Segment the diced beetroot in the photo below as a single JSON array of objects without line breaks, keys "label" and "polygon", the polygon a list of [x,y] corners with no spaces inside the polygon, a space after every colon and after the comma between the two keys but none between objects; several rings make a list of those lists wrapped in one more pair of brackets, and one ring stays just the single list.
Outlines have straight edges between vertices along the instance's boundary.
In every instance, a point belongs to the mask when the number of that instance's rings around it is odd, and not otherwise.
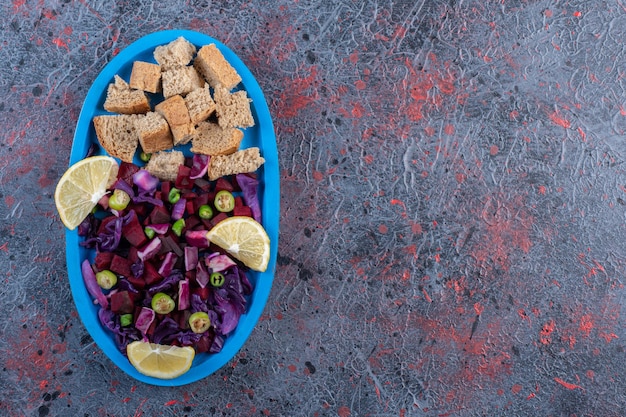
[{"label": "diced beetroot", "polygon": [[188,214],[192,214],[196,212],[195,201],[195,199],[186,199],[186,207],[185,209]]},{"label": "diced beetroot", "polygon": [[167,203],[168,201],[169,193],[172,187],[173,187],[173,183],[169,181],[165,181],[161,183],[161,188],[160,192],[161,194],[160,196],[163,202]]},{"label": "diced beetroot", "polygon": [[173,252],[179,257],[183,256],[183,250],[179,243],[178,239],[176,235],[172,233],[169,233],[161,238],[162,244],[162,249],[159,254],[164,254],[168,252]]},{"label": "diced beetroot", "polygon": [[191,168],[180,164],[177,177],[175,182],[175,186],[180,189],[193,189],[194,181],[190,179]]},{"label": "diced beetroot", "polygon": [[227,218],[229,216],[225,213],[221,212],[215,216],[211,219],[212,225],[214,226],[220,222],[221,221]]},{"label": "diced beetroot", "polygon": [[125,277],[129,277],[132,275],[131,268],[132,262],[125,258],[116,254],[114,254],[111,261],[109,268],[112,272],[116,273]]},{"label": "diced beetroot", "polygon": [[247,206],[235,206],[233,213],[234,216],[242,216],[253,217],[252,214],[252,210]]},{"label": "diced beetroot", "polygon": [[165,206],[155,206],[150,214],[149,219],[150,217],[150,223],[155,224],[166,223],[170,223],[170,214],[168,210]]},{"label": "diced beetroot", "polygon": [[152,262],[144,262],[144,273],[143,278],[147,286],[151,286],[160,282],[163,278],[158,272],[157,268],[153,264]]},{"label": "diced beetroot", "polygon": [[149,214],[148,211],[149,209],[146,203],[139,203],[137,204],[133,204],[129,205],[129,209],[135,212],[137,216],[142,218]]},{"label": "diced beetroot", "polygon": [[235,199],[235,207],[239,207],[245,205],[241,196],[236,196]]},{"label": "diced beetroot", "polygon": [[138,278],[131,274],[130,276],[126,277],[129,282],[137,289],[140,290],[145,288],[146,284],[145,280],[141,277],[138,277]]},{"label": "diced beetroot", "polygon": [[197,225],[201,224],[200,218],[196,215],[190,215],[185,221],[185,230],[194,229]]},{"label": "diced beetroot", "polygon": [[223,177],[221,177],[217,179],[215,186],[215,191],[217,192],[222,190],[226,190],[232,192],[234,189],[232,182]]},{"label": "diced beetroot", "polygon": [[150,325],[145,333],[148,336],[153,336],[155,330],[157,325],[157,320],[155,319],[154,318],[150,324]]},{"label": "diced beetroot", "polygon": [[132,186],[133,184],[132,176],[140,169],[137,165],[130,163],[125,162],[121,162],[119,166],[118,173],[118,178],[122,179]]},{"label": "diced beetroot", "polygon": [[111,252],[98,252],[95,257],[94,264],[97,270],[99,271],[106,270],[110,268],[111,261],[113,257],[113,253]]},{"label": "diced beetroot", "polygon": [[[206,231],[210,230],[213,226],[213,224],[211,220],[209,219],[201,219],[201,222],[205,229],[207,229],[204,231]],[[201,230],[198,228],[196,228],[196,230]]]},{"label": "diced beetroot", "polygon": [[209,199],[209,193],[204,193],[199,195],[194,199],[194,213],[195,211],[196,213],[200,206],[204,205],[208,205],[210,200]]},{"label": "diced beetroot", "polygon": [[104,218],[102,220],[98,229],[97,233],[98,235],[103,234],[105,233],[106,229],[106,225],[111,222],[116,220],[118,218],[117,217],[112,215]]},{"label": "diced beetroot", "polygon": [[196,279],[196,272],[195,270],[185,271],[185,278],[189,280],[191,286],[193,287],[198,285]]},{"label": "diced beetroot", "polygon": [[208,352],[213,343],[214,338],[214,334],[211,332],[205,332],[201,337],[199,341],[196,343],[195,347],[196,353],[203,353]]},{"label": "diced beetroot", "polygon": [[108,210],[109,208],[109,195],[107,194],[103,195],[98,202],[98,205],[103,208],[101,209]]},{"label": "diced beetroot", "polygon": [[187,310],[180,311],[178,312],[177,317],[177,321],[178,325],[181,329],[186,330],[190,328],[189,326],[189,322],[188,321],[191,314],[192,314],[189,309],[185,309]]},{"label": "diced beetroot", "polygon": [[133,264],[139,261],[138,250],[138,248],[136,247],[130,247],[128,252],[127,259],[133,263]]},{"label": "diced beetroot", "polygon": [[147,242],[147,238],[136,214],[133,210],[132,212],[131,210],[129,218],[128,223],[122,227],[122,233],[125,239],[133,246],[138,247],[143,245]]},{"label": "diced beetroot", "polygon": [[112,294],[110,298],[111,305],[110,303],[112,313],[123,314],[133,313],[134,309],[134,303],[128,291],[119,291]]},{"label": "diced beetroot", "polygon": [[207,192],[211,189],[211,182],[203,178],[199,178],[194,180],[194,184],[199,188],[204,191]]},{"label": "diced beetroot", "polygon": [[188,200],[197,198],[197,193],[191,190],[186,189],[182,189],[184,190],[181,190],[181,194],[184,198]]},{"label": "diced beetroot", "polygon": [[196,294],[199,295],[202,300],[207,300],[209,296],[210,291],[209,287],[203,287],[205,288],[199,287],[197,287],[192,290],[192,294]]}]

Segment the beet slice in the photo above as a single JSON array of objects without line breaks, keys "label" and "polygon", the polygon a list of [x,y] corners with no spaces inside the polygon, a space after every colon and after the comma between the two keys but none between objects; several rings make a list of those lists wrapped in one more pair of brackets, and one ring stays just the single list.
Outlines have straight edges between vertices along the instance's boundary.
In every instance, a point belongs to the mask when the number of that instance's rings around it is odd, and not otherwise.
[{"label": "beet slice", "polygon": [[234,216],[242,216],[253,217],[252,212],[252,210],[247,206],[235,206],[233,213]]},{"label": "beet slice", "polygon": [[137,165],[130,163],[125,162],[121,162],[119,166],[118,173],[118,178],[122,179],[130,185],[133,186],[133,181],[132,176],[140,169]]},{"label": "beet slice", "polygon": [[216,180],[215,189],[215,191],[218,192],[222,190],[226,190],[230,192],[234,191],[234,187],[231,181],[230,181],[223,177],[221,177]]},{"label": "beet slice", "polygon": [[97,270],[100,271],[109,269],[114,254],[111,252],[98,252],[94,260],[94,264]]},{"label": "beet slice", "polygon": [[122,233],[124,237],[132,246],[137,247],[144,245],[148,239],[144,232],[143,228],[139,221],[139,220],[135,211],[129,211],[129,217],[128,222],[122,228]]},{"label": "beet slice", "polygon": [[111,261],[109,268],[112,272],[116,273],[125,277],[129,277],[132,276],[131,268],[132,262],[124,257],[114,254]]},{"label": "beet slice", "polygon": [[155,206],[150,214],[149,219],[149,223],[155,224],[168,223],[170,222],[171,216],[168,210],[165,206]]},{"label": "beet slice", "polygon": [[175,186],[180,189],[193,189],[194,181],[190,179],[191,172],[191,168],[180,164],[177,177],[175,182]]},{"label": "beet slice", "polygon": [[135,276],[131,274],[130,276],[126,277],[126,278],[136,289],[141,290],[145,288],[146,284],[145,280],[141,277],[135,277]]},{"label": "beet slice", "polygon": [[156,284],[160,282],[163,278],[158,272],[157,268],[150,262],[144,262],[144,273],[143,278],[147,286],[151,286]]},{"label": "beet slice", "polygon": [[132,297],[128,291],[120,291],[113,293],[110,297],[110,305],[112,313],[121,314],[128,314],[134,312],[134,303]]},{"label": "beet slice", "polygon": [[227,218],[229,216],[225,213],[221,212],[215,216],[211,219],[211,223],[213,227],[221,221]]}]

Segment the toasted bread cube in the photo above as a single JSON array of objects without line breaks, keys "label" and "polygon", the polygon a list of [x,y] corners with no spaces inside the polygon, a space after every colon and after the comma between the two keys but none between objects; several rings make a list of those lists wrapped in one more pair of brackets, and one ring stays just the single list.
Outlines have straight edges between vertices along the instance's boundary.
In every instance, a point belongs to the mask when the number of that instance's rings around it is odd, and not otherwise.
[{"label": "toasted bread cube", "polygon": [[163,72],[161,76],[162,78],[162,83],[163,95],[166,99],[175,95],[179,95],[183,96],[197,88],[201,88],[205,84],[204,81],[193,66],[187,66],[183,67],[177,67]]},{"label": "toasted bread cube", "polygon": [[174,146],[188,143],[195,134],[195,128],[189,117],[189,113],[185,104],[183,97],[179,95],[175,95],[161,102],[155,107],[155,111],[161,114],[169,124],[173,137],[173,142]]},{"label": "toasted bread cube", "polygon": [[114,79],[114,83],[110,83],[107,89],[107,93],[104,105],[105,110],[116,113],[129,114],[136,114],[145,113],[150,110],[150,106],[147,95],[142,91],[131,89],[129,85],[122,78],[115,74]]},{"label": "toasted bread cube", "polygon": [[191,122],[196,125],[205,120],[215,112],[216,105],[210,93],[209,85],[205,83],[203,88],[197,88],[186,95],[184,99],[190,116]]},{"label": "toasted bread cube", "polygon": [[170,151],[161,151],[152,155],[145,168],[150,173],[163,181],[175,181],[178,175],[179,166],[184,164],[185,160],[184,154],[182,152],[175,150]]},{"label": "toasted bread cube", "polygon": [[142,61],[135,61],[133,64],[129,84],[130,88],[144,91],[152,93],[156,93],[161,91],[161,69],[160,65]]},{"label": "toasted bread cube", "polygon": [[231,154],[237,151],[244,136],[242,130],[235,128],[222,128],[217,123],[204,121],[199,123],[196,130],[197,134],[192,140],[192,144],[191,151],[198,154],[202,154],[214,156],[217,155],[226,155]]},{"label": "toasted bread cube", "polygon": [[253,172],[257,170],[265,161],[263,157],[260,156],[260,151],[258,147],[252,147],[227,155],[211,156],[207,173],[210,181],[216,180],[222,176]]},{"label": "toasted bread cube", "polygon": [[230,91],[242,81],[241,77],[237,72],[225,58],[215,44],[210,44],[202,47],[199,51],[194,61],[194,65],[198,71],[213,88],[220,85]]},{"label": "toasted bread cube", "polygon": [[247,93],[243,90],[231,93],[221,86],[214,89],[214,97],[216,104],[216,109],[219,125],[224,128],[231,127],[237,127],[246,128],[254,125],[254,120],[251,112],[250,105],[251,100],[247,97]]},{"label": "toasted bread cube", "polygon": [[173,138],[172,133],[168,124],[164,117],[160,114],[156,112],[148,112],[144,118],[137,120],[136,125],[139,137],[139,143],[143,151],[150,154],[163,150],[169,149],[173,147]]},{"label": "toasted bread cube", "polygon": [[131,115],[122,114],[118,115],[102,115],[94,117],[93,122],[97,138],[101,146],[106,150],[108,154],[125,162],[132,163],[139,141],[136,125],[137,121],[146,116],[142,115]]},{"label": "toasted bread cube", "polygon": [[191,62],[196,51],[196,47],[186,39],[181,36],[166,45],[160,45],[154,48],[153,58],[160,64],[162,70],[166,71],[170,69],[187,65]]}]

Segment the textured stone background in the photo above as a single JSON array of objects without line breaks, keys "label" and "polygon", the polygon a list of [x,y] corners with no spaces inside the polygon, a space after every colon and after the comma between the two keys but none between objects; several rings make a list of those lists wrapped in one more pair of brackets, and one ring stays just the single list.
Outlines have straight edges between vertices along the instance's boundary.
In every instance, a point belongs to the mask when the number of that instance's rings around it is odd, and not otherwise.
[{"label": "textured stone background", "polygon": [[[626,113],[625,84],[626,3],[621,0],[472,0],[358,1],[354,0],[238,1],[166,1],[6,0],[0,5],[0,258],[2,281],[0,288],[0,416],[30,416],[623,416],[626,410],[625,319],[621,309],[625,297]],[[66,276],[64,230],[54,208],[53,191],[68,162],[75,124],[89,86],[103,66],[129,43],[150,32],[171,28],[198,30],[222,41],[243,59],[264,89],[276,128],[281,172],[281,233],[275,283],[263,316],[247,344],[228,365],[203,381],[177,388],[152,387],[129,378],[103,355],[77,317]]]}]

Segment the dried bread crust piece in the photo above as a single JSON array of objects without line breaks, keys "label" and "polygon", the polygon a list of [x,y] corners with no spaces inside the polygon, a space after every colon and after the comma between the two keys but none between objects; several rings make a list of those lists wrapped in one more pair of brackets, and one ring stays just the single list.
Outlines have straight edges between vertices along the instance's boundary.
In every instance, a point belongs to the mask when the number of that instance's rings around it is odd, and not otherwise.
[{"label": "dried bread crust piece", "polygon": [[243,90],[232,93],[222,87],[217,86],[214,90],[214,97],[216,104],[216,110],[218,118],[218,122],[223,128],[232,127],[239,127],[244,128],[254,126],[255,122],[251,112],[250,105],[251,100],[248,98],[247,93]]},{"label": "dried bread crust piece", "polygon": [[140,61],[135,61],[132,67],[129,84],[130,88],[141,90],[152,93],[156,93],[161,91],[161,69],[160,65],[148,62]]},{"label": "dried bread crust piece", "polygon": [[258,147],[253,147],[251,148],[243,149],[229,155],[224,155],[212,156],[210,159],[207,173],[210,181],[212,181],[224,176],[237,174],[240,173],[248,173],[256,171],[265,161],[263,157],[260,156],[260,151]]},{"label": "dried bread crust piece", "polygon": [[174,150],[169,151],[161,151],[154,154],[151,157],[145,168],[150,173],[163,181],[175,181],[177,177],[180,165],[184,165],[185,159],[184,154],[180,151]]},{"label": "dried bread crust piece", "polygon": [[206,83],[204,81],[193,66],[181,66],[163,72],[161,76],[162,78],[162,87],[163,95],[166,99],[175,95],[185,96],[186,95],[195,89],[200,88]]},{"label": "dried bread crust piece", "polygon": [[241,77],[228,61],[225,58],[215,44],[209,44],[200,48],[194,61],[194,65],[198,71],[213,88],[220,85],[230,91],[242,81]]},{"label": "dried bread crust piece", "polygon": [[167,99],[155,106],[155,111],[159,113],[165,118],[169,125],[173,135],[173,145],[185,144],[189,142],[195,134],[195,127],[191,121],[188,111],[183,98],[178,94]]},{"label": "dried bread crust piece", "polygon": [[129,114],[138,114],[150,111],[150,106],[148,98],[143,91],[131,89],[129,85],[122,78],[115,74],[114,79],[114,83],[110,83],[107,89],[107,94],[104,106],[105,110],[116,113]]},{"label": "dried bread crust piece", "polygon": [[196,135],[192,140],[192,144],[191,151],[194,153],[215,156],[232,154],[238,150],[244,135],[240,129],[234,128],[222,128],[217,123],[211,122],[202,122],[197,125]]},{"label": "dried bread crust piece", "polygon": [[163,150],[171,149],[173,146],[173,137],[169,125],[163,116],[156,112],[148,112],[145,117],[141,118],[136,121],[136,127],[138,132],[139,142],[143,151],[150,154]]},{"label": "dried bread crust piece", "polygon": [[204,83],[204,87],[195,89],[186,95],[184,99],[188,110],[191,121],[194,125],[198,125],[201,122],[209,118],[215,111],[216,105],[211,95],[210,89],[208,84]]},{"label": "dried bread crust piece", "polygon": [[101,146],[112,156],[120,159],[125,162],[132,163],[139,141],[136,125],[137,120],[144,117],[144,115],[102,115],[94,117],[93,121],[96,135]]},{"label": "dried bread crust piece", "polygon": [[193,58],[197,48],[182,36],[165,45],[161,45],[156,47],[153,53],[154,58],[164,71],[181,66],[185,66],[189,64]]}]

